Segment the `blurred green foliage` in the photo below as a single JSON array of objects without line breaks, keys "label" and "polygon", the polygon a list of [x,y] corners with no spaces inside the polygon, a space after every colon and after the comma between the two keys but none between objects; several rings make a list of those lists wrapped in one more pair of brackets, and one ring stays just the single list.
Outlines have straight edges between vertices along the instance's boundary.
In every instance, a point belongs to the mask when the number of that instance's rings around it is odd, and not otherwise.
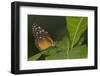
[{"label": "blurred green foliage", "polygon": [[[87,35],[87,30],[88,18],[86,17],[69,16],[66,17],[62,16],[48,16],[32,15],[28,15],[28,59],[29,61],[34,60],[48,60],[65,59],[74,59],[87,58],[88,53],[87,38],[88,40]],[[34,38],[32,34],[32,24],[35,23],[39,25],[49,32],[53,39],[55,43],[55,46],[47,49],[43,51],[38,50],[35,46],[34,42]]]}]

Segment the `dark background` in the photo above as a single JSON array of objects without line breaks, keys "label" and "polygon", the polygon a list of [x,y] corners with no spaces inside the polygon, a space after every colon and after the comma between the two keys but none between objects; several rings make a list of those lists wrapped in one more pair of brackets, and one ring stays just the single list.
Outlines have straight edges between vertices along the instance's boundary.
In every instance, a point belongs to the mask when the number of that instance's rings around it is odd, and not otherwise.
[{"label": "dark background", "polygon": [[38,25],[47,31],[48,31],[48,32],[55,42],[56,41],[61,40],[63,37],[67,35],[67,32],[66,27],[67,29],[66,25],[66,21],[64,16],[50,16],[36,15],[28,15],[28,58],[39,52],[41,52],[35,47],[34,40],[35,40],[32,34],[32,24],[34,23]]}]

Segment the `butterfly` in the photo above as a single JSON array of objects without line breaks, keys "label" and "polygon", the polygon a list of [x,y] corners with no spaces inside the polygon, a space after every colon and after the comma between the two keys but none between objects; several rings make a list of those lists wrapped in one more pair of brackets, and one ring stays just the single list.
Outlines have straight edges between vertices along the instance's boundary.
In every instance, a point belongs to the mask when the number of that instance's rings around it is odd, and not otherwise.
[{"label": "butterfly", "polygon": [[54,42],[52,38],[47,31],[42,28],[38,25],[37,24],[33,24],[32,27],[32,32],[35,39],[35,45],[38,49],[43,50],[48,49],[46,48],[53,47],[54,46]]}]

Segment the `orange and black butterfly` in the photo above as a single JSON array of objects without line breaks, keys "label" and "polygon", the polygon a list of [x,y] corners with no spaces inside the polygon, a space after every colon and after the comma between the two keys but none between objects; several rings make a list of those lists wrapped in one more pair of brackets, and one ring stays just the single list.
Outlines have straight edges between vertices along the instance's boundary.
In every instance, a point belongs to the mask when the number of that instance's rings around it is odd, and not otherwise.
[{"label": "orange and black butterfly", "polygon": [[33,35],[35,39],[35,43],[36,47],[40,49],[40,50],[44,50],[50,47],[54,46],[54,41],[53,40],[47,31],[46,31],[38,25],[37,24],[33,24],[32,27],[32,29]]}]

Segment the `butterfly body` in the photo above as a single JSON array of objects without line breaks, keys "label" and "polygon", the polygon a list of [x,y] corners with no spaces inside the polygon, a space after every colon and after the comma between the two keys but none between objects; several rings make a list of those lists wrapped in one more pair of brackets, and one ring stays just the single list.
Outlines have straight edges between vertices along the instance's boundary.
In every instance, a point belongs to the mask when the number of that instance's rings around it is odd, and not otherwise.
[{"label": "butterfly body", "polygon": [[38,25],[37,24],[33,24],[32,29],[33,35],[35,39],[35,43],[36,47],[40,49],[40,50],[44,50],[50,47],[54,46],[54,44],[53,40],[50,35],[49,35],[47,31],[46,31]]}]

